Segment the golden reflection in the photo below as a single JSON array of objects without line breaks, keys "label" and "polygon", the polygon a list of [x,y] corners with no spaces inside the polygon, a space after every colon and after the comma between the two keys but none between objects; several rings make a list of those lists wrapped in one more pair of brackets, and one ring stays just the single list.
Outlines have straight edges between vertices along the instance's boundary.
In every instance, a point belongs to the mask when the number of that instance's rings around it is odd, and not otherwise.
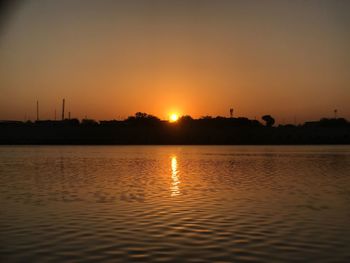
[{"label": "golden reflection", "polygon": [[174,196],[180,195],[180,187],[179,189],[180,179],[178,173],[178,166],[176,156],[173,156],[171,159],[171,169],[172,175],[171,173],[172,181],[171,190],[171,194],[172,198]]}]

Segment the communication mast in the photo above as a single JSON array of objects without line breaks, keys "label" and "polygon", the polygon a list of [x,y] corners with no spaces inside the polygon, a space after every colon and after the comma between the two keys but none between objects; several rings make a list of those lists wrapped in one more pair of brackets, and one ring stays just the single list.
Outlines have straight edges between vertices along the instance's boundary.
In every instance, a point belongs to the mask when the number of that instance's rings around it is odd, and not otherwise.
[{"label": "communication mast", "polygon": [[230,108],[230,118],[233,118],[233,108]]},{"label": "communication mast", "polygon": [[64,121],[65,113],[65,99],[63,99],[62,108],[62,121]]},{"label": "communication mast", "polygon": [[37,121],[39,121],[39,102],[37,99],[37,106],[36,104],[37,108],[36,106],[37,110]]}]

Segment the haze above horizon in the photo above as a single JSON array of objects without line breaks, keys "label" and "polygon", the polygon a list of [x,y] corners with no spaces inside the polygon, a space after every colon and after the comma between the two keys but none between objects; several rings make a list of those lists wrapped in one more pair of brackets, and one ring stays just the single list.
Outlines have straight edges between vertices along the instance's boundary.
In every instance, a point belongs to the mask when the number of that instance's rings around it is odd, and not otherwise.
[{"label": "haze above horizon", "polygon": [[10,5],[1,13],[0,28],[0,119],[12,119],[23,120],[25,114],[35,120],[36,100],[40,101],[41,119],[53,119],[55,109],[60,112],[62,97],[67,99],[67,111],[72,112],[72,117],[82,118],[86,115],[95,119],[113,119],[128,116],[140,111],[167,119],[169,114],[190,115],[195,118],[206,115],[219,116],[228,116],[230,107],[234,109],[234,116],[259,117],[270,113],[280,123],[293,121],[295,116],[299,122],[333,116],[333,110],[338,108],[338,116],[350,119],[350,16],[350,1],[289,1],[285,0],[267,1],[113,1],[82,1],[46,1],[22,0]]}]

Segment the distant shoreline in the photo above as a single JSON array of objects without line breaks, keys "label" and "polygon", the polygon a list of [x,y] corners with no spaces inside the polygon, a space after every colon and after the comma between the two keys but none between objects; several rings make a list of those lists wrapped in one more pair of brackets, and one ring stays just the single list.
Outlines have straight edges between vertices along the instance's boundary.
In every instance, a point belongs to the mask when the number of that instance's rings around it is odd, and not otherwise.
[{"label": "distant shoreline", "polygon": [[18,147],[25,146],[82,146],[86,147],[93,146],[350,146],[350,142],[346,144],[0,144],[0,147],[5,146],[20,146]]},{"label": "distant shoreline", "polygon": [[267,127],[256,121],[236,118],[223,118],[219,119],[209,119],[197,120],[189,119],[173,123],[150,119],[136,119],[121,121],[79,123],[77,120],[68,120],[60,122],[45,121],[32,123],[14,122],[0,122],[0,145],[346,145],[350,144],[350,124],[345,120],[332,119],[306,123],[298,126],[288,125],[273,127]]}]

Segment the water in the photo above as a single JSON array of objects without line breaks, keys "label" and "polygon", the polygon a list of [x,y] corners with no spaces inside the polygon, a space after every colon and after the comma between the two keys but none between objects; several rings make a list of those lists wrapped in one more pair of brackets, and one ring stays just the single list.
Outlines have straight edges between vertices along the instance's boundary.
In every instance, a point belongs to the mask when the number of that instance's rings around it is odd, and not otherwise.
[{"label": "water", "polygon": [[350,262],[350,146],[122,146],[92,147],[64,146],[0,146],[0,262],[61,262],[131,261],[152,262],[164,261],[191,262]]}]

